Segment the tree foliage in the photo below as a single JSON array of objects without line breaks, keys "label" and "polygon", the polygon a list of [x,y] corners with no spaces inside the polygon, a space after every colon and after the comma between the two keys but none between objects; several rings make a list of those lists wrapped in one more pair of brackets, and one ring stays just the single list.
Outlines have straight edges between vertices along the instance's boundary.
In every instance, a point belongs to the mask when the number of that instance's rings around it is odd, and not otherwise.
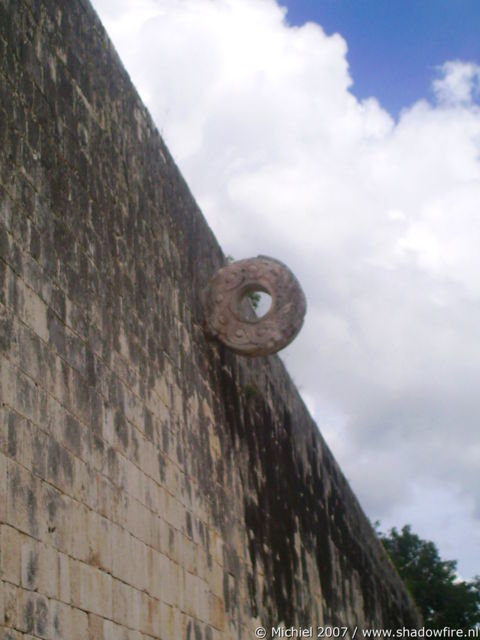
[{"label": "tree foliage", "polygon": [[393,562],[422,613],[427,628],[436,629],[447,627],[466,630],[474,628],[480,624],[480,577],[476,577],[473,581],[469,582],[459,580],[456,571],[457,561],[442,560],[434,543],[422,539],[411,531],[411,526],[405,525],[400,532],[393,527],[388,534],[379,534],[382,541]]}]

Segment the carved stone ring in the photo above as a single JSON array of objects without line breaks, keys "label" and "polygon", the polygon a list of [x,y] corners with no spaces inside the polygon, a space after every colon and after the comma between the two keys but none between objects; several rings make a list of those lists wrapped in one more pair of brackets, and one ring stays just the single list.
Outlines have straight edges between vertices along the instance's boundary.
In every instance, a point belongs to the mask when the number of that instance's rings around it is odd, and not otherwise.
[{"label": "carved stone ring", "polygon": [[[296,337],[302,326],[306,308],[305,296],[295,276],[284,264],[277,260],[266,256],[259,256],[232,263],[218,270],[211,279],[204,293],[206,308],[206,331],[237,353],[248,356],[265,356],[275,353],[286,346]],[[257,317],[252,306],[248,304],[248,296],[255,292],[264,292],[271,296],[271,307],[263,317]]]}]

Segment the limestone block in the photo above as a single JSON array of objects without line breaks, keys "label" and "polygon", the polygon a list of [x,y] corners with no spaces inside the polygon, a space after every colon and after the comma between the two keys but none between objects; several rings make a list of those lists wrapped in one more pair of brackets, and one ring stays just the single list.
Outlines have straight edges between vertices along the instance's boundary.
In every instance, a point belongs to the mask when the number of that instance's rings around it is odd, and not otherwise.
[{"label": "limestone block", "polygon": [[135,557],[135,562],[133,568],[131,565],[131,560],[129,564],[130,568],[130,575],[129,582],[135,587],[140,590],[147,590],[148,586],[148,547],[140,540],[131,535],[129,540],[131,557]]},{"label": "limestone block", "polygon": [[49,335],[47,325],[47,307],[45,303],[33,290],[28,287],[19,279],[17,282],[17,286],[23,298],[23,312],[21,315],[23,321],[35,331],[35,333],[45,341],[48,341]]},{"label": "limestone block", "polygon": [[147,478],[145,485],[145,504],[155,515],[155,521],[157,520],[159,515],[163,514],[165,509],[165,491],[164,487],[160,487],[156,481],[151,478]]},{"label": "limestone block", "polygon": [[73,501],[67,496],[61,493],[51,485],[41,482],[37,492],[38,496],[37,504],[39,512],[38,523],[39,537],[56,548],[64,553],[71,553],[72,535],[73,522],[72,521],[72,509]]},{"label": "limestone block", "polygon": [[162,609],[161,602],[146,595],[143,602],[142,613],[140,620],[140,631],[145,634],[149,635],[156,638],[162,638],[164,627],[164,622],[162,618]]},{"label": "limestone block", "polygon": [[0,525],[0,575],[1,579],[18,586],[21,580],[21,552],[22,542],[28,540],[28,538],[19,533],[17,530],[7,525]]},{"label": "limestone block", "polygon": [[17,601],[18,587],[15,586],[7,582],[3,582],[3,608],[4,618],[0,620],[0,624],[4,623],[7,628],[18,628],[17,618],[18,620],[17,611]]},{"label": "limestone block", "polygon": [[103,640],[123,640],[122,635],[124,635],[122,627],[121,627],[110,620],[105,620],[103,624]]},{"label": "limestone block", "polygon": [[[0,407],[0,452],[4,453],[8,453],[8,429],[9,421],[11,413],[9,409],[5,405],[1,404]],[[1,368],[0,370],[0,376],[1,374]]]},{"label": "limestone block", "polygon": [[182,638],[186,637],[187,617],[181,609],[176,608],[172,608],[173,616],[173,633],[171,637],[176,638]]},{"label": "limestone block", "polygon": [[135,612],[137,620],[132,620],[132,615],[134,596],[134,589],[128,585],[118,580],[112,580],[113,588],[113,621],[120,625],[132,627],[134,628],[138,627],[138,620],[140,616],[140,611]]},{"label": "limestone block", "polygon": [[218,630],[223,631],[225,627],[225,607],[223,599],[220,598],[212,593],[208,593],[208,603],[209,608],[208,619],[209,624],[210,624]]},{"label": "limestone block", "polygon": [[176,607],[182,607],[183,605],[182,597],[184,593],[183,582],[183,569],[175,562],[169,558],[166,559],[166,568],[165,573],[162,572],[163,579],[162,588],[162,601],[167,604]]},{"label": "limestone block", "polygon": [[98,510],[100,514],[116,523],[124,522],[122,493],[119,488],[114,485],[108,478],[100,474],[96,474],[96,491],[98,503]]},{"label": "limestone block", "polygon": [[75,464],[74,463],[74,456],[65,448],[58,443],[54,438],[50,437],[46,443],[47,453],[47,480],[63,493],[70,495],[73,493]]},{"label": "limestone block", "polygon": [[148,505],[146,495],[152,491],[152,485],[156,484],[155,479],[156,481],[158,470],[158,457],[157,448],[148,438],[139,436],[138,441],[138,464],[144,475],[143,494],[141,501]]},{"label": "limestone block", "polygon": [[19,588],[17,596],[17,628],[25,633],[30,633],[38,637],[47,639],[51,637],[52,629],[52,623],[50,615],[48,599],[42,595],[20,589]]},{"label": "limestone block", "polygon": [[71,599],[74,606],[84,610],[84,611],[91,612],[106,618],[112,618],[112,577],[104,572],[88,565],[82,562],[71,559],[70,564],[71,592]]},{"label": "limestone block", "polygon": [[224,574],[223,570],[221,566],[213,561],[208,573],[208,581],[210,588],[211,592],[216,596],[223,599],[224,595],[223,583],[224,579]]},{"label": "limestone block", "polygon": [[85,612],[78,609],[73,609],[72,607],[71,611],[72,627],[72,631],[70,636],[63,636],[68,637],[74,640],[86,640],[88,637],[88,616]]},{"label": "limestone block", "polygon": [[[52,640],[62,640],[65,638],[80,638],[74,623],[74,612],[78,611],[63,603],[55,600],[50,600],[50,618],[52,622]],[[85,615],[83,612],[78,612],[81,613]]]},{"label": "limestone block", "polygon": [[142,431],[144,423],[144,405],[135,393],[134,393],[129,388],[125,388],[125,415],[128,421],[138,429]]},{"label": "limestone block", "polygon": [[33,536],[38,535],[39,527],[38,515],[39,509],[39,494],[41,489],[39,480],[25,469],[13,461],[8,460],[7,465],[7,473],[8,477],[7,490],[7,515],[6,519],[8,523],[23,532]]},{"label": "limestone block", "polygon": [[48,436],[34,424],[16,413],[11,413],[10,416],[8,433],[9,443],[9,455],[27,469],[31,471],[39,477],[44,478],[46,474],[47,444],[48,440]]},{"label": "limestone block", "polygon": [[197,576],[185,571],[184,597],[185,599],[185,610],[187,614],[204,621],[209,620],[208,589],[206,583]]},{"label": "limestone block", "polygon": [[56,598],[60,598],[60,587],[59,583],[60,577],[60,553],[52,547],[43,544],[39,546],[38,555],[38,590],[49,597]]},{"label": "limestone block", "polygon": [[131,535],[123,528],[117,525],[111,525],[112,543],[112,548],[116,551],[113,554],[113,576],[129,584],[131,577],[131,566],[130,561],[133,556],[132,555]]},{"label": "limestone block", "polygon": [[[103,636],[100,636],[99,640],[151,640],[152,636],[146,636],[136,631],[122,627],[114,622],[106,619],[103,623]],[[96,636],[94,640],[97,640]]]},{"label": "limestone block", "polygon": [[185,511],[184,507],[181,502],[169,493],[165,493],[165,511],[163,515],[165,519],[171,526],[179,531],[181,531],[184,525],[185,519],[184,511]]},{"label": "limestone block", "polygon": [[0,628],[4,625],[5,619],[5,612],[4,591],[4,583],[0,581]]},{"label": "limestone block", "polygon": [[110,444],[110,445],[114,445],[115,441],[115,412],[112,406],[104,406],[104,413],[102,429],[102,434],[106,442]]},{"label": "limestone block", "polygon": [[2,402],[12,408],[16,408],[16,386],[17,370],[7,359],[3,358],[0,361],[0,387],[2,391]]},{"label": "limestone block", "polygon": [[88,640],[104,640],[104,619],[94,614],[90,613],[88,615]]},{"label": "limestone block", "polygon": [[[38,589],[40,563],[39,559],[40,545],[37,540],[30,538],[24,538],[24,542],[21,546],[21,584],[23,588],[33,591]],[[46,581],[48,581],[47,576],[45,576]]]},{"label": "limestone block", "polygon": [[59,574],[58,581],[59,599],[65,603],[70,603],[71,599],[70,582],[70,559],[64,553],[58,553],[58,572]]},{"label": "limestone block", "polygon": [[162,586],[166,578],[167,564],[168,558],[154,549],[151,548],[147,550],[148,556],[148,594],[156,599],[161,600],[163,595]]},{"label": "limestone block", "polygon": [[89,510],[87,514],[87,521],[86,535],[88,546],[88,558],[89,564],[100,568],[107,572],[111,572],[113,564],[112,553],[111,526],[108,520],[94,511]]},{"label": "limestone block", "polygon": [[73,462],[73,480],[71,492],[73,497],[86,505],[91,509],[98,509],[99,505],[97,472],[82,460],[75,456],[72,458]]},{"label": "limestone block", "polygon": [[211,548],[213,560],[219,564],[219,565],[223,564],[223,549],[224,543],[223,539],[217,531],[212,531],[212,548]]},{"label": "limestone block", "polygon": [[2,453],[0,453],[0,518],[0,522],[6,521],[7,515],[7,460],[6,456]]},{"label": "limestone block", "polygon": [[88,535],[89,509],[83,504],[76,501],[71,501],[70,517],[71,519],[71,539],[69,543],[69,554],[79,560],[88,561],[90,557],[90,553]]},{"label": "limestone block", "polygon": [[161,517],[156,517],[154,524],[154,532],[153,530],[154,537],[152,547],[157,550],[166,555],[170,555],[171,557],[175,557],[173,552],[170,551],[170,544],[174,545],[174,541],[171,540],[175,535],[174,531],[171,536],[170,534],[171,528],[165,520]]},{"label": "limestone block", "polygon": [[197,573],[197,545],[194,544],[191,539],[180,533],[178,537],[179,543],[179,547],[178,560],[185,569],[187,571],[191,573]]}]

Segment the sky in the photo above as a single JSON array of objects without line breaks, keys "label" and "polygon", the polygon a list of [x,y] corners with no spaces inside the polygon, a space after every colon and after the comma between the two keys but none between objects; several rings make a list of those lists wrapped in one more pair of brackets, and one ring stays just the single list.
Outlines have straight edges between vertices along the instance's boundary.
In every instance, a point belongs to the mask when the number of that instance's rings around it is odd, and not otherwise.
[{"label": "sky", "polygon": [[320,23],[327,34],[338,32],[346,39],[349,52],[348,57],[353,83],[352,91],[360,100],[374,95],[391,114],[398,116],[401,110],[412,105],[421,98],[432,98],[431,81],[436,69],[449,59],[470,60],[479,59],[480,2],[475,0],[284,0],[280,3],[288,8],[287,18],[290,25],[300,26],[309,21]]},{"label": "sky", "polygon": [[400,0],[93,0],[95,6],[124,63],[226,255],[240,259],[262,254],[285,261],[303,285],[309,306],[303,330],[281,356],[370,520],[380,520],[382,530],[409,523],[417,534],[436,543],[443,558],[457,560],[460,575],[467,580],[480,572],[480,251],[480,51],[474,36],[480,25],[478,1]]}]

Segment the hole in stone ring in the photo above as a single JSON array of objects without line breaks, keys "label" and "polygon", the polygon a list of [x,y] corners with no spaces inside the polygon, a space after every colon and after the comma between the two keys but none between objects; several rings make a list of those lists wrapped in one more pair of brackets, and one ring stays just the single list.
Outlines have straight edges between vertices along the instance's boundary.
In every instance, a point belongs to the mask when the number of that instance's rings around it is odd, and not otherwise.
[{"label": "hole in stone ring", "polygon": [[272,308],[273,301],[272,297],[268,291],[258,285],[251,285],[251,286],[244,288],[240,293],[238,300],[238,315],[241,320],[248,322],[255,322],[266,316]]},{"label": "hole in stone ring", "polygon": [[255,291],[247,294],[254,309],[255,313],[258,318],[262,318],[270,311],[272,304],[272,297],[268,293],[261,291]]}]

